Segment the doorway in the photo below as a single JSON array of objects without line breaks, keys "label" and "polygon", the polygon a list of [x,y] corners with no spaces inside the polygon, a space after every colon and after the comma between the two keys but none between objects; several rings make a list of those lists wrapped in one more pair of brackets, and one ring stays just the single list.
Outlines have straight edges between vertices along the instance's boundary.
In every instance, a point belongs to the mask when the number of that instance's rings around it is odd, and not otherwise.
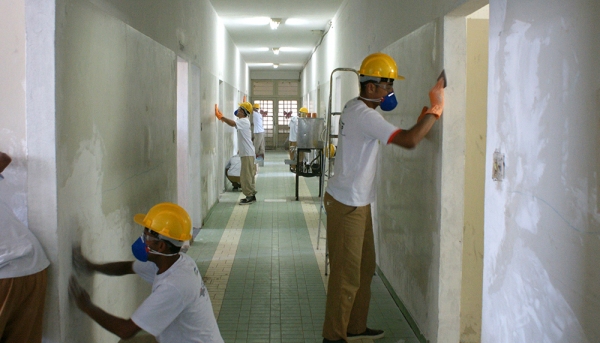
[{"label": "doorway", "polygon": [[299,81],[295,80],[254,80],[252,83],[252,95],[253,103],[260,105],[260,111],[263,116],[263,125],[265,132],[265,148],[268,150],[287,149],[287,142],[289,134],[289,122],[292,115],[297,115],[299,106]]}]

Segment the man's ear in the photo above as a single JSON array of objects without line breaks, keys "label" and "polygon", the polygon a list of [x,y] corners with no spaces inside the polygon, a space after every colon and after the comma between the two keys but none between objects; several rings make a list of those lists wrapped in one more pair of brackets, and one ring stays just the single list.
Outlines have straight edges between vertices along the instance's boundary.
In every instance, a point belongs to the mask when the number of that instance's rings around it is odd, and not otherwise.
[{"label": "man's ear", "polygon": [[159,250],[158,251],[162,253],[168,253],[168,246],[166,242],[162,240],[158,241],[158,246]]},{"label": "man's ear", "polygon": [[367,94],[372,94],[376,91],[376,87],[375,83],[369,82],[368,84],[367,82],[366,88]]}]

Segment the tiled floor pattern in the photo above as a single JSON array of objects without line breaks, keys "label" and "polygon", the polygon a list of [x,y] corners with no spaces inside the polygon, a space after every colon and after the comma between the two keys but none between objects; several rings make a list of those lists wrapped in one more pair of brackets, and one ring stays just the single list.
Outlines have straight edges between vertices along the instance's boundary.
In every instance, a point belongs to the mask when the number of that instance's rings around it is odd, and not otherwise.
[{"label": "tiled floor pattern", "polygon": [[[247,206],[237,205],[242,193],[228,191],[223,194],[219,203],[214,206],[196,240],[188,252],[197,262],[206,282],[223,338],[227,343],[246,342],[320,342],[325,300],[324,251],[324,238],[320,243],[320,249],[316,251],[320,198],[316,197],[318,190],[318,178],[300,178],[299,201],[295,201],[295,178],[283,163],[286,154],[282,152],[269,152],[257,179],[257,203]],[[387,336],[376,343],[413,343],[417,340],[379,278],[375,277],[373,281],[369,327],[385,329]]]}]

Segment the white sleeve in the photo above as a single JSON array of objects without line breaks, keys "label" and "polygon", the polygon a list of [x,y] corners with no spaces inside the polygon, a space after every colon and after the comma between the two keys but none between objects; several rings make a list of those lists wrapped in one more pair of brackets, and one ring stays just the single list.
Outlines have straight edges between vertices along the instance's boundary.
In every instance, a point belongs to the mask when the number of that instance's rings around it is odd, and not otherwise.
[{"label": "white sleeve", "polygon": [[146,281],[153,284],[157,271],[158,273],[158,267],[152,262],[142,262],[136,259],[132,266],[133,271]]},{"label": "white sleeve", "polygon": [[377,139],[384,144],[387,144],[389,139],[393,133],[400,129],[388,122],[377,112],[373,110],[374,111],[369,111],[368,115],[360,116],[362,120],[361,126],[363,129],[363,134],[370,138]]}]

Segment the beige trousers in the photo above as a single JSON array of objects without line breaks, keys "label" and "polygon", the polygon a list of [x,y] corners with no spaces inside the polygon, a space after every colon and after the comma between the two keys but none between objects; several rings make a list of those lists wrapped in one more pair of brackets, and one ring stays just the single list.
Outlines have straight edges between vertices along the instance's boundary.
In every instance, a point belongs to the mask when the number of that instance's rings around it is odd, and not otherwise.
[{"label": "beige trousers", "polygon": [[326,193],[324,199],[327,216],[327,244],[329,252],[330,270],[327,292],[325,319],[323,329],[323,337],[332,340],[347,339],[347,333],[357,334],[365,332],[371,294],[371,281],[376,268],[374,240],[370,205],[359,207],[353,207],[342,204]]},{"label": "beige trousers", "polygon": [[43,319],[47,282],[47,268],[35,274],[21,277],[4,279],[0,279],[0,342],[21,343],[27,343],[42,342]]},{"label": "beige trousers", "polygon": [[265,145],[264,132],[262,133],[254,133],[254,139],[253,141],[255,149],[256,156],[264,156],[265,154]]},{"label": "beige trousers", "polygon": [[255,156],[242,156],[241,159],[241,164],[240,181],[242,189],[243,194],[247,196],[252,196],[256,194],[255,183],[256,168],[255,163]]}]

